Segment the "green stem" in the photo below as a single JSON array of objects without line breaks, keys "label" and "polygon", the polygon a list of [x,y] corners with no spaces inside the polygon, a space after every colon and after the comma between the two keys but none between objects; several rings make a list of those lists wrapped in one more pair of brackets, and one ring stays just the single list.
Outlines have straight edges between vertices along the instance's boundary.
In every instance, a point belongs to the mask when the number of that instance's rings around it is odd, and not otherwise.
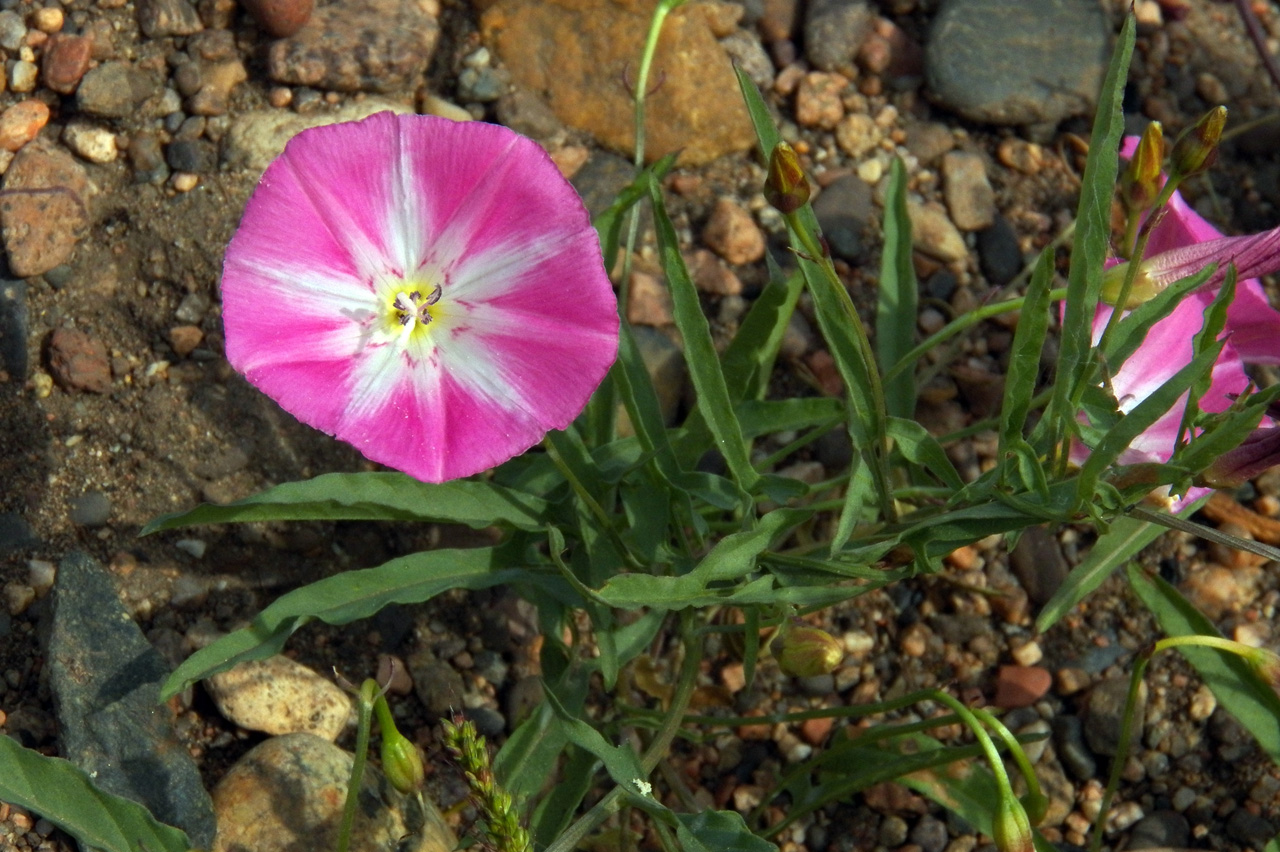
[{"label": "green stem", "polygon": [[1089,848],[1091,852],[1099,852],[1111,803],[1118,788],[1122,772],[1127,760],[1132,737],[1137,704],[1142,684],[1142,678],[1153,651],[1139,656],[1134,665],[1126,701],[1117,750],[1112,762],[1108,781],[1095,822]]},{"label": "green stem", "polygon": [[[1019,297],[979,307],[964,314],[948,324],[904,355],[884,376],[884,382],[889,382],[910,368],[926,353],[961,333],[986,320],[999,315],[1022,309],[1025,303],[1025,297]],[[1050,291],[1050,301],[1060,301],[1066,298],[1067,288],[1058,288]]]},{"label": "green stem", "polygon": [[998,718],[985,709],[979,708],[972,708],[972,712],[991,730],[999,736],[1011,753],[1027,786],[1029,798],[1037,800],[1043,799],[1043,793],[1034,769],[1023,748],[1021,743]]},{"label": "green stem", "polygon": [[372,723],[373,709],[380,687],[374,679],[367,679],[362,685],[357,698],[358,728],[352,769],[341,819],[337,844],[337,852],[348,852],[368,752]]},{"label": "green stem", "polygon": [[[675,692],[663,723],[640,759],[640,764],[646,776],[652,773],[657,765],[667,754],[672,743],[685,719],[684,715],[694,692],[701,659],[691,610],[681,611],[681,632],[684,657]],[[593,808],[571,825],[548,848],[544,852],[570,852],[595,828],[620,809],[624,790],[617,785],[599,801]]]},{"label": "green stem", "polygon": [[939,690],[933,693],[932,698],[951,708],[971,730],[982,748],[991,767],[1002,797],[1014,798],[1009,778],[999,753],[986,729],[972,710],[957,699]]},{"label": "green stem", "polygon": [[564,477],[577,497],[583,502],[629,567],[633,569],[639,569],[644,567],[628,548],[615,527],[613,520],[576,475],[570,466],[556,448],[549,435],[543,439],[543,446],[552,462]]}]

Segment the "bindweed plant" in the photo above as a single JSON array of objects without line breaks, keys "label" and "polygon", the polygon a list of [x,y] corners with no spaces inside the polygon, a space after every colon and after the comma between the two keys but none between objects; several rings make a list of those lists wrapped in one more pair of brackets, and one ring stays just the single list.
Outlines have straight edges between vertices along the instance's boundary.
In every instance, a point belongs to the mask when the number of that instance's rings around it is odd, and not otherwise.
[{"label": "bindweed plant", "polygon": [[[592,228],[579,201],[538,146],[499,126],[388,114],[300,133],[265,174],[227,251],[222,289],[228,360],[297,418],[344,440],[394,471],[327,475],[155,520],[144,533],[200,524],[304,520],[369,520],[450,523],[502,531],[493,546],[408,553],[378,567],[335,575],[283,595],[238,630],[189,657],[162,690],[164,700],[213,673],[279,652],[294,632],[314,619],[339,626],[452,590],[505,586],[537,607],[545,699],[492,756],[468,728],[448,728],[449,743],[468,773],[492,848],[568,852],[625,812],[642,814],[666,849],[764,851],[795,820],[884,780],[900,780],[958,812],[1007,852],[1031,850],[1048,801],[1020,744],[992,714],[936,689],[874,704],[748,718],[690,714],[710,640],[719,634],[740,650],[747,682],[768,655],[789,675],[831,672],[843,654],[833,637],[796,619],[915,575],[932,573],[955,549],[1043,524],[1090,524],[1102,533],[1093,551],[1042,611],[1037,627],[1045,630],[1168,527],[1224,538],[1187,518],[1211,487],[1242,481],[1277,461],[1276,389],[1254,387],[1242,365],[1280,362],[1280,320],[1253,277],[1280,268],[1280,232],[1223,239],[1185,205],[1176,187],[1212,164],[1224,115],[1215,111],[1172,146],[1168,169],[1159,127],[1128,144],[1122,175],[1120,98],[1133,45],[1133,20],[1126,21],[1098,103],[1064,288],[1051,247],[1040,256],[1021,295],[986,305],[916,344],[917,284],[912,266],[905,166],[891,168],[874,324],[865,323],[830,258],[811,207],[803,162],[784,141],[754,84],[738,75],[768,171],[763,193],[784,219],[798,270],[772,276],[728,346],[718,350],[684,261],[661,188],[671,157],[643,168]],[[922,703],[946,712],[927,721],[843,727],[824,749],[790,769],[752,812],[702,809],[663,764],[678,737],[726,726],[877,717]],[[993,467],[967,481],[950,462],[947,442],[916,421],[916,375],[924,356],[985,318],[1018,312],[1001,407],[986,426],[999,436]],[[646,200],[697,403],[679,425],[664,426],[654,388],[605,271],[628,261]],[[82,834],[85,812],[120,822],[145,818],[95,793],[57,799],[0,771],[0,798],[35,809],[102,849],[183,850],[183,839],[161,827]],[[768,391],[785,330],[805,292],[844,387],[841,395],[774,398]],[[1195,663],[1273,758],[1280,759],[1280,698],[1217,640],[1199,640]],[[1165,583],[1130,565],[1128,579],[1170,635],[1212,634],[1212,625]],[[847,470],[814,485],[782,473],[790,456],[832,430],[846,431],[855,450]],[[628,686],[638,666],[668,674],[661,702],[634,707]],[[662,18],[679,2],[663,0],[653,25],[635,94],[641,147],[645,82]],[[30,773],[63,771],[0,741],[0,766]],[[959,722],[973,732],[975,743],[948,746],[926,732]],[[1110,213],[1118,184],[1126,215],[1125,231],[1113,239]],[[1056,364],[1043,364],[1044,346],[1056,322],[1061,344]],[[1018,798],[1001,752],[1007,752],[1027,791]],[[396,751],[388,760],[412,778],[412,759]],[[1275,559],[1280,552],[1226,538]]]}]

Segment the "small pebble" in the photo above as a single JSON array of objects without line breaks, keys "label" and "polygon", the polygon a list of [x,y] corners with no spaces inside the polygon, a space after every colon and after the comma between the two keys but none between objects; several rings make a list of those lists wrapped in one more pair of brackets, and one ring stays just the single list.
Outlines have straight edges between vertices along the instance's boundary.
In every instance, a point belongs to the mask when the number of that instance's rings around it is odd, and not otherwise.
[{"label": "small pebble", "polygon": [[183,193],[191,191],[199,185],[200,180],[200,176],[196,174],[188,172],[175,172],[171,178],[171,186],[178,192]]},{"label": "small pebble", "polygon": [[25,60],[19,60],[11,67],[9,75],[8,86],[11,91],[19,93],[29,93],[35,89],[38,76],[38,69],[33,62]]},{"label": "small pebble", "polygon": [[47,34],[57,33],[62,29],[64,22],[64,14],[61,8],[53,7],[45,7],[34,11],[31,16],[31,25],[36,29]]},{"label": "small pebble", "polygon": [[111,505],[109,498],[100,491],[90,491],[79,497],[72,499],[70,506],[70,519],[77,525],[91,528],[104,526],[110,517]]},{"label": "small pebble", "polygon": [[36,136],[49,120],[49,109],[43,102],[33,99],[21,101],[0,113],[0,147],[7,151],[15,152]]},{"label": "small pebble", "polygon": [[47,87],[61,94],[68,95],[74,93],[84,75],[87,71],[92,57],[93,40],[83,36],[59,36],[51,41],[45,52],[42,62],[42,72],[44,83]]},{"label": "small pebble", "polygon": [[996,679],[994,696],[992,700],[995,706],[1009,709],[1028,706],[1034,703],[1047,693],[1052,682],[1052,675],[1045,669],[1034,666],[1020,666],[1006,665],[999,668]]},{"label": "small pebble", "polygon": [[702,233],[702,240],[710,249],[730,263],[737,265],[755,262],[763,257],[765,250],[764,236],[748,211],[730,199],[719,198]]},{"label": "small pebble", "polygon": [[119,153],[115,134],[110,130],[82,120],[72,120],[65,127],[62,134],[62,140],[75,154],[90,162],[102,164],[115,161]]},{"label": "small pebble", "polygon": [[202,559],[207,549],[207,543],[199,539],[191,539],[186,538],[175,541],[175,547],[196,559]]},{"label": "small pebble", "polygon": [[6,609],[11,616],[21,615],[34,601],[36,597],[35,591],[31,586],[21,583],[12,582],[4,584],[3,593]]}]

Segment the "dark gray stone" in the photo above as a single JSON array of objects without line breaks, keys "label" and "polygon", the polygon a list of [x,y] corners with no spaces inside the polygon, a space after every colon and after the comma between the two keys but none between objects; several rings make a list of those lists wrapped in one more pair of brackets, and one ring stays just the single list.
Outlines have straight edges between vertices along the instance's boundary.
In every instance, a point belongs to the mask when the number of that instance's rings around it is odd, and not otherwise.
[{"label": "dark gray stone", "polygon": [[167,666],[120,604],[114,582],[96,561],[83,553],[73,553],[61,561],[53,591],[51,614],[41,634],[45,641],[46,669],[59,723],[62,754],[92,776],[101,788],[144,804],[159,820],[184,829],[196,847],[211,848],[216,828],[210,799],[203,786],[198,769],[173,732],[169,710],[157,704],[158,689],[170,673]]},{"label": "dark gray stone", "polygon": [[913,843],[921,847],[922,852],[943,852],[949,841],[949,836],[945,823],[933,816],[924,815],[912,829],[908,839]]},{"label": "dark gray stone", "polygon": [[[1084,717],[1087,723],[1084,728],[1085,739],[1093,753],[1110,757],[1117,754],[1130,680],[1127,676],[1119,676],[1100,681],[1090,692],[1086,701]],[[1132,742],[1140,742],[1143,730],[1144,710],[1147,690],[1144,683],[1139,692],[1132,727]]]},{"label": "dark gray stone", "polygon": [[947,0],[932,22],[926,45],[925,77],[930,95],[942,105],[971,120],[1006,125],[1055,123],[1067,117],[1091,113],[1105,71],[1112,38],[1109,23],[1098,0],[975,0]]},{"label": "dark gray stone", "polygon": [[414,684],[415,692],[432,718],[441,718],[463,708],[464,683],[459,672],[446,662],[439,659],[429,650],[421,649],[408,657],[406,664]]},{"label": "dark gray stone", "polygon": [[834,256],[849,262],[858,262],[863,252],[863,230],[874,215],[873,193],[871,187],[856,176],[850,175],[835,180],[822,191],[813,203],[814,214]]},{"label": "dark gray stone", "polygon": [[152,93],[155,87],[146,73],[123,61],[112,61],[103,64],[87,72],[81,81],[76,93],[77,105],[81,111],[93,115],[112,118],[123,118],[133,115],[137,109]]},{"label": "dark gray stone", "polygon": [[110,499],[100,491],[90,491],[70,501],[70,517],[72,522],[80,526],[91,527],[100,527],[106,524],[109,519],[111,508]]},{"label": "dark gray stone", "polygon": [[21,280],[0,280],[0,367],[8,374],[10,381],[25,382],[29,367],[27,343],[29,317],[26,302],[26,283]]},{"label": "dark gray stone", "polygon": [[488,707],[481,706],[473,708],[468,708],[463,712],[466,718],[472,721],[480,735],[490,739],[503,733],[506,727],[506,721],[502,714],[496,710]]},{"label": "dark gray stone", "polygon": [[1170,810],[1161,810],[1149,814],[1142,819],[1132,828],[1128,845],[1128,849],[1167,848],[1186,848],[1190,841],[1190,826],[1188,820],[1180,813]]},{"label": "dark gray stone", "polygon": [[1084,738],[1083,722],[1079,717],[1071,715],[1059,715],[1052,720],[1053,736],[1056,753],[1064,768],[1078,781],[1086,781],[1096,777],[1098,764],[1086,744]]},{"label": "dark gray stone", "polygon": [[1016,232],[1012,226],[1004,217],[997,215],[991,226],[977,232],[976,239],[980,269],[991,285],[1001,287],[1009,283],[1023,270],[1023,260]]},{"label": "dark gray stone", "polygon": [[609,207],[620,191],[633,180],[635,173],[632,163],[624,157],[599,150],[593,154],[574,176],[571,182],[583,201],[593,219]]},{"label": "dark gray stone", "polygon": [[158,137],[153,133],[144,131],[136,134],[131,138],[128,150],[129,161],[134,171],[135,182],[158,184],[168,178],[170,172]]},{"label": "dark gray stone", "polygon": [[658,400],[664,423],[669,426],[675,424],[687,381],[687,366],[679,347],[666,336],[656,329],[645,326],[635,326],[632,331],[641,357],[651,378]]},{"label": "dark gray stone", "polygon": [[1228,836],[1238,842],[1254,849],[1263,849],[1272,839],[1277,831],[1269,821],[1252,813],[1245,808],[1239,808],[1230,815],[1227,821],[1226,829]]},{"label": "dark gray stone", "polygon": [[807,5],[804,27],[805,53],[813,65],[822,70],[833,71],[850,67],[874,20],[874,13],[865,0],[811,0]]},{"label": "dark gray stone", "polygon": [[171,143],[166,150],[166,162],[173,171],[203,174],[215,171],[217,162],[217,153],[213,145],[207,141],[198,139],[178,139]]},{"label": "dark gray stone", "polygon": [[21,515],[11,512],[2,512],[0,516],[0,556],[16,551],[33,547],[39,544],[39,539],[35,535],[26,521]]}]

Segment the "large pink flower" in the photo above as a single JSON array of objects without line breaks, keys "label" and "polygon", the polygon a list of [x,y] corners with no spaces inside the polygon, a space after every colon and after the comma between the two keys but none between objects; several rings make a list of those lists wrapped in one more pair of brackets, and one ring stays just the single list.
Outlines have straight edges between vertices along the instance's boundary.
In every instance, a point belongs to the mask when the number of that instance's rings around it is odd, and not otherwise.
[{"label": "large pink flower", "polygon": [[[1182,261],[1188,264],[1171,282],[1219,261],[1222,275],[1228,262],[1245,262],[1241,272],[1255,275],[1280,269],[1280,254],[1273,250],[1259,256],[1258,247],[1280,231],[1245,237],[1225,238],[1174,192],[1164,217],[1151,232],[1144,263],[1157,272]],[[1239,281],[1233,302],[1228,306],[1226,330],[1229,339],[1213,369],[1209,391],[1198,401],[1202,411],[1223,412],[1249,385],[1244,363],[1280,364],[1280,313],[1271,307],[1256,277]],[[1153,325],[1141,347],[1112,375],[1112,387],[1122,410],[1127,412],[1160,387],[1193,358],[1193,338],[1203,325],[1203,315],[1217,288],[1208,285],[1184,298],[1168,317]],[[1119,460],[1124,464],[1168,461],[1174,451],[1184,406],[1178,403],[1130,446]],[[1113,310],[1100,305],[1093,326],[1095,342],[1100,338]],[[1184,499],[1171,502],[1174,511],[1205,493],[1207,489],[1192,489]],[[1128,137],[1121,155],[1131,157],[1139,139]],[[1088,452],[1080,447],[1074,454],[1081,460]]]},{"label": "large pink flower", "polygon": [[598,241],[579,198],[539,146],[501,126],[381,112],[362,121],[314,128],[297,135],[265,172],[226,251],[222,289],[227,358],[236,369],[300,420],[352,444],[369,458],[430,482],[446,481],[485,470],[526,450],[552,429],[565,428],[581,410],[616,356],[618,325],[616,300],[603,266]]}]

